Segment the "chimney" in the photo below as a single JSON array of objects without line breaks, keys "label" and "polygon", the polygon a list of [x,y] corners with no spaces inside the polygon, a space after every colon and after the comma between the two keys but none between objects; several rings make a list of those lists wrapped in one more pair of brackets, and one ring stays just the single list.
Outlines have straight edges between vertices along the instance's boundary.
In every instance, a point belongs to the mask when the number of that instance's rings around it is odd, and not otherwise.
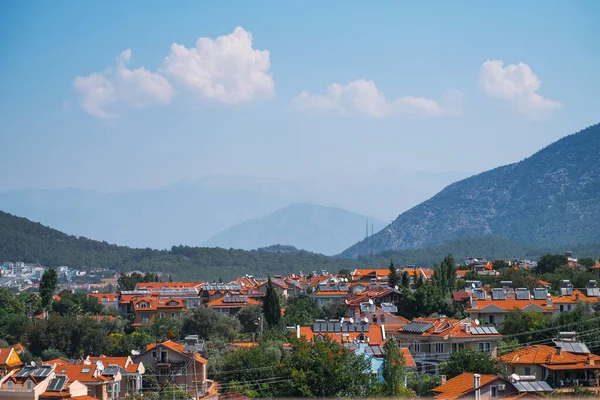
[{"label": "chimney", "polygon": [[548,293],[546,301],[546,305],[547,307],[551,307],[553,305],[551,295],[549,294]]},{"label": "chimney", "polygon": [[447,380],[446,375],[440,375],[440,386],[441,386],[445,385]]},{"label": "chimney", "polygon": [[475,396],[475,400],[480,400],[480,375],[478,374],[474,374],[474,384]]},{"label": "chimney", "polygon": [[588,360],[589,365],[591,366],[595,366],[595,359],[594,359],[591,357],[589,357]]},{"label": "chimney", "polygon": [[562,348],[560,347],[558,347],[556,353],[558,355],[562,355]]},{"label": "chimney", "polygon": [[471,294],[470,298],[470,302],[471,308],[477,308],[478,304],[477,306],[477,298],[475,297]]}]

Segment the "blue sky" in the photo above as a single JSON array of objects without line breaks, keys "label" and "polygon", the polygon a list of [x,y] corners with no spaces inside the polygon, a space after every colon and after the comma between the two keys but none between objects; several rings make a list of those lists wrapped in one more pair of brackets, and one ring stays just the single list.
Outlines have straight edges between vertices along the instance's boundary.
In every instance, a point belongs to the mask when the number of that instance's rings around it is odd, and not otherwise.
[{"label": "blue sky", "polygon": [[[77,1],[43,2],[4,1],[0,3],[0,149],[0,189],[77,187],[105,191],[158,187],[207,175],[247,175],[302,182],[309,197],[322,188],[336,187],[323,201],[373,215],[390,217],[428,197],[453,179],[522,159],[561,137],[600,121],[600,25],[600,5],[597,1],[479,2],[378,2],[376,7],[363,2],[239,2]],[[109,98],[98,99],[97,79],[112,86]],[[248,39],[251,33],[252,43],[227,50],[227,38]],[[182,46],[176,55],[170,45],[174,43]],[[392,197],[396,199],[369,201],[373,197]],[[195,42],[206,37],[200,48]]]}]

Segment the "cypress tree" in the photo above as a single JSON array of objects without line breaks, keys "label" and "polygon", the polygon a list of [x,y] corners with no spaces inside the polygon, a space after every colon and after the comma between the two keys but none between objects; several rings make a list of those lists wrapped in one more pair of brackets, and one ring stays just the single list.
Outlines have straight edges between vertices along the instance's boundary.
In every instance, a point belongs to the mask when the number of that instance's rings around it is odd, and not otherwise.
[{"label": "cypress tree", "polygon": [[391,261],[389,269],[390,271],[388,275],[388,285],[393,288],[396,286],[399,286],[400,282],[400,277],[397,270],[394,266],[393,261]]},{"label": "cypress tree", "polygon": [[276,327],[279,325],[281,317],[281,311],[280,307],[279,298],[273,287],[272,280],[271,282],[270,275],[267,282],[266,293],[263,302],[263,313],[265,317],[265,320],[270,328]]},{"label": "cypress tree", "polygon": [[50,268],[44,272],[40,281],[39,288],[39,292],[41,300],[41,304],[44,308],[48,306],[52,300],[56,288],[57,282],[57,274],[55,268]]}]

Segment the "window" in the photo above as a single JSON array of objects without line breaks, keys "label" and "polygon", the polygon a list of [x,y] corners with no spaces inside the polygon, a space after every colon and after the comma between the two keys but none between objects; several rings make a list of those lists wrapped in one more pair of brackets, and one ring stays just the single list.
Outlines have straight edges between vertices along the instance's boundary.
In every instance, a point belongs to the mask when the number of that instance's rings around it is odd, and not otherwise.
[{"label": "window", "polygon": [[149,323],[149,314],[145,313],[143,314],[142,315],[142,322],[145,323]]},{"label": "window", "polygon": [[148,303],[146,302],[140,302],[138,305],[139,308],[148,308]]},{"label": "window", "polygon": [[493,315],[489,315],[489,322],[490,324],[494,324],[495,322],[495,316]]},{"label": "window", "polygon": [[81,373],[88,373],[90,372],[90,368],[83,368],[81,371]]},{"label": "window", "polygon": [[486,352],[490,352],[491,350],[491,343],[487,342],[482,342],[484,343],[478,343],[478,345],[479,351]]},{"label": "window", "polygon": [[564,312],[564,305],[560,305],[560,312]]},{"label": "window", "polygon": [[108,302],[108,299],[106,297],[102,297],[102,302]]},{"label": "window", "polygon": [[7,387],[8,389],[12,389],[13,387],[13,383],[14,382],[11,381],[7,382]]},{"label": "window", "polygon": [[171,312],[171,318],[174,318],[175,316],[175,312]]},{"label": "window", "polygon": [[164,313],[163,312],[159,312],[159,317],[162,318],[164,317]]},{"label": "window", "polygon": [[570,305],[571,304],[567,305],[567,310],[570,311],[572,310],[572,306]]},{"label": "window", "polygon": [[524,368],[525,372],[525,375],[531,375],[531,371],[530,367],[526,367]]},{"label": "window", "polygon": [[440,342],[436,342],[438,343],[435,343],[435,352],[440,353],[444,353],[444,343]]},{"label": "window", "polygon": [[152,358],[156,358],[157,356],[157,352],[156,351],[152,351],[151,355],[152,353]]},{"label": "window", "polygon": [[29,379],[27,382],[27,390],[30,391],[32,390],[32,383]]},{"label": "window", "polygon": [[378,321],[377,316],[373,316],[373,323],[377,323]]},{"label": "window", "polygon": [[491,386],[490,389],[490,397],[498,397],[498,387],[496,386]]},{"label": "window", "polygon": [[414,350],[415,352],[419,352],[421,351],[420,346],[420,342],[418,341],[414,341]]}]

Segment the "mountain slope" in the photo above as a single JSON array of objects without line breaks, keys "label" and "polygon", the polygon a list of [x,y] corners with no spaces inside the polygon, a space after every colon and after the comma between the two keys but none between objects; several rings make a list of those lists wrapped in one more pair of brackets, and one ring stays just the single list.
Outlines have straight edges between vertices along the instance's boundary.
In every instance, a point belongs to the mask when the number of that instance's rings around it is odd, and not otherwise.
[{"label": "mountain slope", "polygon": [[211,247],[234,248],[250,250],[275,244],[290,245],[313,252],[330,255],[337,254],[365,235],[365,220],[369,220],[369,230],[371,223],[376,230],[380,230],[386,225],[382,222],[335,207],[327,207],[303,203],[297,203],[276,211],[262,218],[249,220],[236,225],[210,238],[203,245]]},{"label": "mountain slope", "polygon": [[342,253],[341,257],[353,257],[368,254],[370,248],[375,251],[410,249],[431,246],[466,237],[493,235],[508,238],[520,242],[543,246],[582,243],[600,241],[600,231],[598,223],[600,214],[600,125],[595,125],[566,137],[550,145],[523,161],[494,169],[460,181],[450,185],[435,196],[402,214],[388,226],[367,241],[363,240]]},{"label": "mountain slope", "polygon": [[191,245],[200,243],[228,227],[251,218],[256,218],[300,200],[299,198],[267,193],[251,189],[223,189],[216,187],[206,187],[192,183],[183,183],[177,186],[150,190],[135,190],[122,192],[106,193],[76,189],[26,190],[0,193],[0,209],[51,226],[64,232],[136,247],[168,248],[174,243]]},{"label": "mountain slope", "polygon": [[124,270],[159,271],[166,274],[173,274],[173,279],[190,280],[204,280],[231,279],[247,273],[262,276],[312,270],[325,270],[336,272],[341,268],[351,269],[359,266],[355,260],[340,260],[304,251],[291,254],[280,252],[265,252],[177,246],[173,246],[170,250],[139,249],[120,246],[69,235],[34,222],[0,211],[0,261],[13,261],[38,262],[47,266],[67,265],[78,268],[103,267],[119,271]]}]

